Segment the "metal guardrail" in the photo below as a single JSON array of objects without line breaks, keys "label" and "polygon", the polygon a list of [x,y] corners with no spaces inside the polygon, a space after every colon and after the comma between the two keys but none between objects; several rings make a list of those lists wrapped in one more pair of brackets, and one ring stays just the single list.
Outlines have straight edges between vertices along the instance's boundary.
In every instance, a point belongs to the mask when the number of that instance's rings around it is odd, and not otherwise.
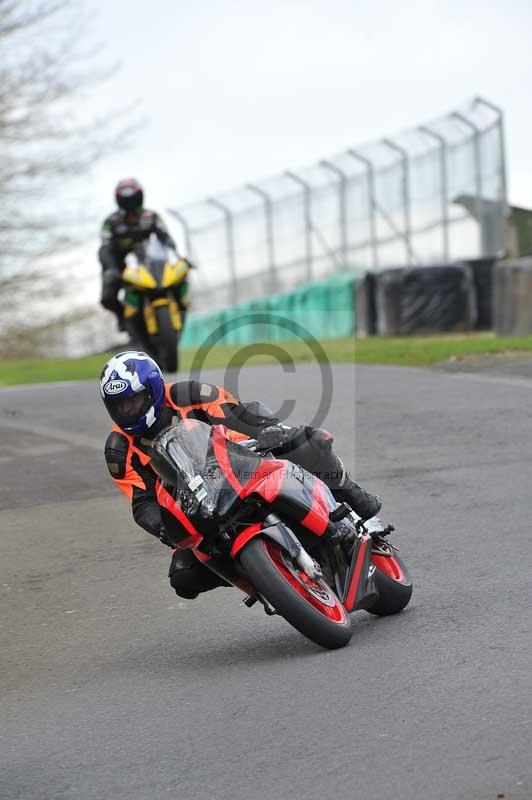
[{"label": "metal guardrail", "polygon": [[438,263],[501,254],[505,249],[505,221],[507,214],[507,193],[503,112],[484,98],[476,98],[469,106],[404,133],[340,153],[311,166],[247,185],[219,196],[168,211],[181,223],[186,254],[200,266],[194,295],[197,309],[215,308],[289,289],[306,282],[343,270],[377,270],[390,266]]}]

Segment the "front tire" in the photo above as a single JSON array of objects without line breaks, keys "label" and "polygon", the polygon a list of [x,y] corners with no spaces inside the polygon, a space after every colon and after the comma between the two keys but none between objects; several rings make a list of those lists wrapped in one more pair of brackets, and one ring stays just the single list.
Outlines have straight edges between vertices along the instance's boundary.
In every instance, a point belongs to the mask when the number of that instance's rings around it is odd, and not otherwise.
[{"label": "front tire", "polygon": [[163,369],[171,372],[175,372],[179,369],[178,348],[178,332],[174,327],[170,313],[169,306],[161,306],[156,309],[158,330],[159,348],[159,356]]},{"label": "front tire", "polygon": [[379,616],[393,615],[403,610],[409,602],[412,594],[412,582],[410,574],[406,565],[396,553],[392,555],[372,555],[372,562],[375,567],[373,579],[378,595],[378,599],[372,607],[367,609],[369,613]]},{"label": "front tire", "polygon": [[351,621],[345,609],[330,587],[322,580],[313,581],[296,565],[292,561],[286,552],[270,539],[259,536],[251,540],[240,553],[239,558],[241,564],[254,587],[289,623],[310,640],[327,649],[333,649],[345,646],[350,641],[352,634]]}]

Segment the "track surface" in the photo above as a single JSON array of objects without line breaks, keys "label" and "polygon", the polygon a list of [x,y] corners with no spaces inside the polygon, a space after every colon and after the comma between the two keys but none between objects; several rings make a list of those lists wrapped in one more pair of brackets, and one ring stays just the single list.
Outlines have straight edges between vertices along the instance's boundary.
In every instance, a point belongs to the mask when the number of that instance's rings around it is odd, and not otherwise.
[{"label": "track surface", "polygon": [[[307,642],[283,621],[243,607],[236,591],[219,589],[191,602],[178,600],[167,585],[168,550],[134,527],[126,501],[111,486],[100,451],[108,426],[93,384],[6,389],[0,392],[1,468],[1,594],[0,798],[138,800],[171,797],[181,800],[319,800],[340,796],[368,800],[459,799],[532,798],[531,581],[532,381],[395,368],[356,367],[356,463],[359,480],[385,498],[386,517],[400,529],[397,540],[416,580],[412,605],[399,617],[378,620],[362,612],[355,614],[353,643],[342,651],[326,652]],[[320,375],[308,364],[285,376],[279,368],[250,368],[242,374],[240,393],[245,400],[261,397],[272,405],[281,394],[298,399],[291,419],[305,421],[313,416]],[[338,450],[352,468],[355,460],[354,367],[335,366],[333,404],[325,424],[336,432]],[[223,380],[222,372],[211,372],[205,379]]]}]

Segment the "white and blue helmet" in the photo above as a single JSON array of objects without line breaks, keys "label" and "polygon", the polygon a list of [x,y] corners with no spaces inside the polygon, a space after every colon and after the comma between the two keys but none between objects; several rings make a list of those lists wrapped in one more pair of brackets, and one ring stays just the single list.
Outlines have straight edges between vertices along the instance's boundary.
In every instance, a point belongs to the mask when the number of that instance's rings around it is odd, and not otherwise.
[{"label": "white and blue helmet", "polygon": [[163,374],[156,362],[144,352],[134,351],[125,351],[115,355],[105,364],[100,379],[100,393],[108,412],[115,423],[125,432],[136,435],[148,431],[158,420],[165,408],[165,386]]}]

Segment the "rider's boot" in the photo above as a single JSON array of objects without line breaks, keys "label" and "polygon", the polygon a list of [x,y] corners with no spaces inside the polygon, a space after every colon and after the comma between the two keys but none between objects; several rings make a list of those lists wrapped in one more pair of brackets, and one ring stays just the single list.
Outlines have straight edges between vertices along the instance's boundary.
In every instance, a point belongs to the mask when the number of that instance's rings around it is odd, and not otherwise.
[{"label": "rider's boot", "polygon": [[382,506],[381,498],[377,495],[373,495],[361,487],[352,480],[343,463],[335,454],[331,452],[330,457],[335,462],[333,469],[328,470],[331,476],[328,480],[323,477],[321,478],[328,485],[336,499],[349,505],[361,519],[365,520],[377,515]]},{"label": "rider's boot", "polygon": [[189,550],[183,551],[174,550],[168,573],[170,584],[178,596],[187,599],[195,599],[199,594],[218,587],[230,585],[215,573],[200,563]]}]

